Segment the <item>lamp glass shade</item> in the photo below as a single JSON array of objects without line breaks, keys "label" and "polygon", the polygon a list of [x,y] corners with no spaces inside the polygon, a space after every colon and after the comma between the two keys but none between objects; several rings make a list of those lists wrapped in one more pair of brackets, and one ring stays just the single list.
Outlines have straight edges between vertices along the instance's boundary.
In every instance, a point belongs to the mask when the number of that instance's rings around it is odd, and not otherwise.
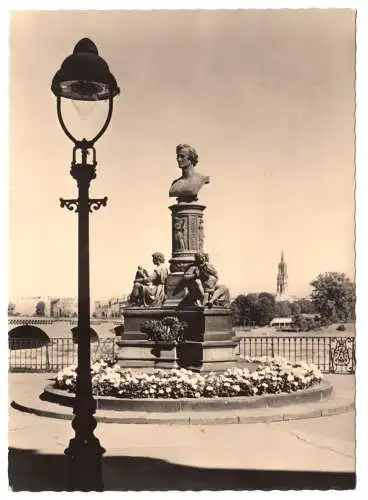
[{"label": "lamp glass shade", "polygon": [[97,105],[97,101],[71,100],[73,107],[82,121],[90,118],[93,115]]},{"label": "lamp glass shade", "polygon": [[93,42],[86,37],[77,43],[72,54],[65,59],[53,79],[51,89],[56,96],[74,100],[89,101],[93,101],[104,100],[112,98],[119,94],[120,90],[114,77],[110,71],[108,66],[104,59],[99,56],[97,48]]}]

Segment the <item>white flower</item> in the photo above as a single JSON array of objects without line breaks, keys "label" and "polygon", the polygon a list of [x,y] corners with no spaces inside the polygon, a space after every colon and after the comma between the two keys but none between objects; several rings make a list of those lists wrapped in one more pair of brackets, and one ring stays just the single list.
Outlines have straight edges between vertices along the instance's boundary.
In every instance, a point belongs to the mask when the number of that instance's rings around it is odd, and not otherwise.
[{"label": "white flower", "polygon": [[200,397],[200,393],[198,392],[196,392],[195,395],[196,398],[199,398]]}]

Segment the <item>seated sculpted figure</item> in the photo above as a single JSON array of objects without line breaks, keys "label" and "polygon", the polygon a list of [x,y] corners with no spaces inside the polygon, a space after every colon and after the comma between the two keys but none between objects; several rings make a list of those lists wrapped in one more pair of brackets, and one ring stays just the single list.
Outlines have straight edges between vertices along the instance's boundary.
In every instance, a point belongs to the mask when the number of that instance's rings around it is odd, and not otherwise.
[{"label": "seated sculpted figure", "polygon": [[144,306],[158,307],[162,305],[166,298],[166,282],[168,274],[168,271],[165,265],[165,259],[163,254],[159,252],[155,252],[152,256],[153,264],[157,266],[151,275],[146,276],[140,281],[136,283],[137,289],[137,300],[139,305]]},{"label": "seated sculpted figure", "polygon": [[149,275],[146,269],[145,270],[142,266],[138,266],[135,276],[133,284],[133,288],[131,293],[129,297],[129,303],[133,305],[144,305],[141,303],[140,296],[140,292],[139,294],[140,289],[139,285],[143,283],[144,279],[146,279]]},{"label": "seated sculpted figure", "polygon": [[212,307],[213,305],[222,306],[228,306],[230,303],[230,294],[227,286],[218,284],[218,274],[213,265],[209,262],[208,255],[203,253],[197,253],[195,256],[195,262],[184,272],[184,282],[187,289],[187,294],[183,301],[185,305],[194,305]]},{"label": "seated sculpted figure", "polygon": [[174,180],[170,188],[169,195],[171,197],[177,197],[177,201],[187,202],[196,201],[198,192],[204,185],[209,183],[209,177],[195,172],[194,168],[198,162],[198,154],[194,148],[187,144],[179,144],[176,148],[176,154],[178,166],[182,170],[182,174],[180,178]]}]

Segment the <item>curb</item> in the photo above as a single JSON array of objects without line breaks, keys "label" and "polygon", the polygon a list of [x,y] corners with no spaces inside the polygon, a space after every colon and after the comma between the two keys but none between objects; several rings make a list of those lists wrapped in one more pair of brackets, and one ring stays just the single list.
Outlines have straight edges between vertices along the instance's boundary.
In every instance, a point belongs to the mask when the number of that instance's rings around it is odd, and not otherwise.
[{"label": "curb", "polygon": [[[148,412],[165,413],[171,412],[175,413],[182,412],[226,411],[251,409],[277,408],[294,404],[306,404],[325,400],[333,395],[333,388],[331,383],[327,381],[322,381],[321,383],[304,390],[297,391],[292,393],[270,394],[266,394],[259,396],[225,397],[227,398],[205,398],[195,399],[191,398],[173,399],[132,399],[118,398],[103,396],[94,397],[98,410]],[[50,384],[44,388],[44,392],[41,396],[41,400],[69,407],[73,407],[75,395],[64,390],[56,389]]]},{"label": "curb", "polygon": [[[153,414],[133,412],[118,412],[97,410],[95,415],[96,421],[100,423],[121,424],[146,424],[181,425],[204,425],[237,424],[267,423],[303,419],[315,418],[345,413],[355,408],[354,402],[347,403],[342,400],[333,400],[322,402],[316,409],[316,405],[304,405],[303,409],[299,408],[295,411],[281,412],[272,413],[272,409],[264,409],[260,411],[254,410],[248,410],[240,412],[233,411],[219,414],[204,415],[192,414],[188,414],[174,415],[169,413]],[[23,412],[44,417],[71,420],[73,419],[73,413],[60,412],[39,407],[22,404],[13,400],[10,407]]]}]

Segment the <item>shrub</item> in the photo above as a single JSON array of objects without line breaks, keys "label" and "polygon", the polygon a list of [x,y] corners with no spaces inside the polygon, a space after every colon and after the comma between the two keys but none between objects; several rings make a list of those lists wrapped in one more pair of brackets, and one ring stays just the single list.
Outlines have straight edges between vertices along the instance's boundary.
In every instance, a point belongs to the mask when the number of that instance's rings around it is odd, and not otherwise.
[{"label": "shrub", "polygon": [[346,331],[346,328],[344,324],[341,324],[337,326],[336,330],[339,331]]}]

